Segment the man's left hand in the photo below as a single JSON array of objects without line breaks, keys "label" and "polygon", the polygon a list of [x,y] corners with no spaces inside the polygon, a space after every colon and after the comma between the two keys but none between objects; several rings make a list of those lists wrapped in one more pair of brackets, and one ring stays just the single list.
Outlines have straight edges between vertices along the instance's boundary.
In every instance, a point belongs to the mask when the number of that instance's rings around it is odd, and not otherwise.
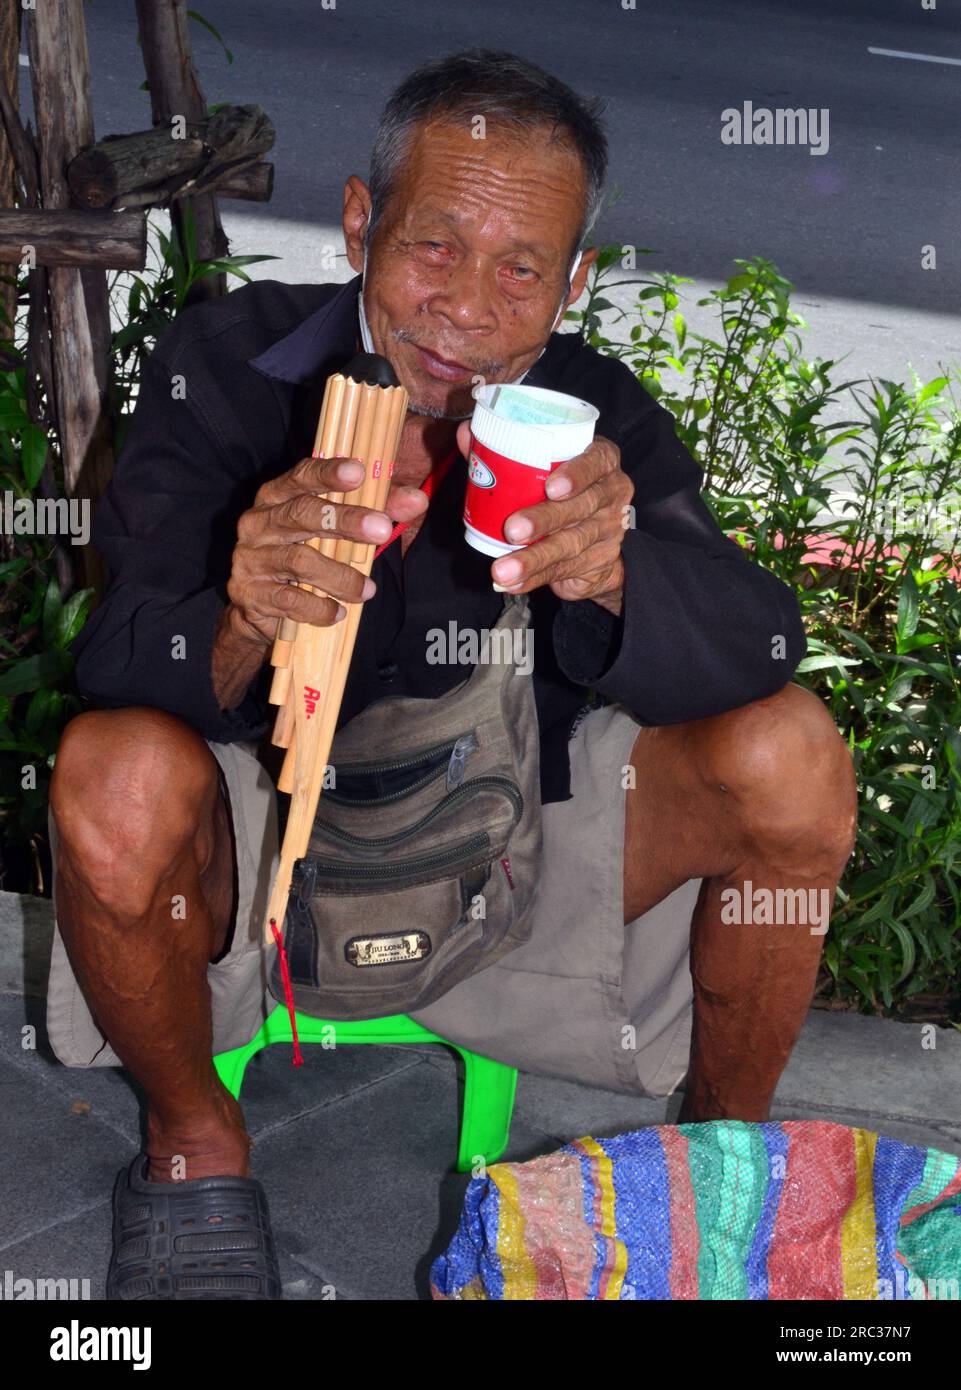
[{"label": "man's left hand", "polygon": [[[624,571],[621,548],[625,534],[625,508],[633,495],[634,485],[620,467],[620,448],[607,438],[596,436],[586,451],[553,469],[545,487],[550,500],[513,512],[505,524],[505,536],[513,543],[524,543],[524,548],[498,560],[492,566],[492,578],[510,592],[523,593],[547,585],[562,600],[575,601],[590,598],[616,615],[622,612]],[[459,445],[466,458],[469,446],[469,422],[464,422],[459,431]]]}]

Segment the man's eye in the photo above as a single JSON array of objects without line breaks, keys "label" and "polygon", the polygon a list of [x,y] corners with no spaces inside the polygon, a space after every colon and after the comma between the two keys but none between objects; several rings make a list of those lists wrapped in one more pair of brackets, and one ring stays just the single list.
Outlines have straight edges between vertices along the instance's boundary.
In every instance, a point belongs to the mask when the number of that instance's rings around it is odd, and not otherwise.
[{"label": "man's eye", "polygon": [[511,283],[517,286],[532,286],[538,277],[535,271],[530,267],[520,264],[505,266],[507,278]]}]

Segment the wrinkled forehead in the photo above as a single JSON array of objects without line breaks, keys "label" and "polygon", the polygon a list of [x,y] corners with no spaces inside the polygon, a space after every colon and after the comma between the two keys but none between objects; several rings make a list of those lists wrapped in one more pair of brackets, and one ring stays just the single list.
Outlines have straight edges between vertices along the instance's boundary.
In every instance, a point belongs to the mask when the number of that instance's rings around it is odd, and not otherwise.
[{"label": "wrinkled forehead", "polygon": [[438,219],[465,236],[508,240],[567,258],[583,220],[587,189],[585,171],[575,148],[545,123],[520,129],[477,117],[468,122],[427,122],[414,128],[392,191],[390,221],[409,227],[421,220]]}]

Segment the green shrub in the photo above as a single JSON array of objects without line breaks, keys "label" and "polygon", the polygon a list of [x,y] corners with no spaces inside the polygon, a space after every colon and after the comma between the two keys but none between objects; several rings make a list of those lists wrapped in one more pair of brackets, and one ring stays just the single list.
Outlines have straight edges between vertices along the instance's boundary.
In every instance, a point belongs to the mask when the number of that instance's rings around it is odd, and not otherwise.
[{"label": "green shrub", "polygon": [[[73,661],[68,648],[83,626],[94,598],[92,589],[76,589],[78,550],[57,537],[0,533],[0,887],[45,889],[47,797],[50,773],[62,728],[81,707],[72,680]],[[114,454],[120,452],[136,396],[141,364],[158,336],[184,307],[189,291],[199,280],[223,271],[247,281],[244,266],[271,256],[239,256],[216,261],[199,261],[195,258],[192,225],[186,218],[184,251],[158,227],[152,229],[149,267],[141,274],[115,275],[110,283],[114,320],[111,402]],[[4,344],[0,382],[0,496],[7,493],[15,500],[63,496],[63,480],[56,438],[32,419],[28,406],[24,343],[26,331],[27,286],[25,277],[17,282],[18,310],[12,343]]]},{"label": "green shrub", "polygon": [[919,992],[956,995],[961,964],[961,900],[956,862],[961,854],[961,689],[958,678],[961,625],[961,430],[956,367],[929,382],[834,381],[835,362],[804,357],[800,333],[808,325],[790,309],[791,285],[763,258],[737,262],[738,274],[697,304],[713,313],[714,335],[692,333],[680,311],[678,287],[691,282],[666,273],[627,283],[640,286],[632,309],[618,311],[607,296],[621,248],[605,248],[593,273],[584,309],[568,314],[598,350],[621,358],[675,416],[680,436],[705,470],[705,498],[721,526],[799,594],[810,651],[795,677],[825,700],[852,751],[859,784],[859,828],[856,848],[840,887],[824,958],[836,993],[874,1011],[890,1010]]}]

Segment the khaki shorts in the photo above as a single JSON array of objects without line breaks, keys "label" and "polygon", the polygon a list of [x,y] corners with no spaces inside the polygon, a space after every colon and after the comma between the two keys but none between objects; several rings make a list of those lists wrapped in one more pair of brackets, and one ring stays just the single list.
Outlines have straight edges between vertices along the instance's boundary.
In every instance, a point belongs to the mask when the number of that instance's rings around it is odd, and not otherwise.
[{"label": "khaki shorts", "polygon": [[[688,959],[691,918],[701,880],[690,880],[647,913],[625,926],[623,919],[624,797],[621,778],[641,726],[621,706],[604,706],[583,717],[570,742],[572,799],[544,806],[543,871],[530,940],[412,1017],[450,1041],[523,1070],[630,1093],[664,1097],[673,1091],[686,1074],[691,1030],[692,990]],[[238,865],[236,928],[228,955],[207,968],[212,997],[215,1054],[246,1043],[277,1004],[266,988],[275,948],[262,943],[262,922],[279,852],[275,790],[252,745],[208,743],[223,772],[232,813]],[[52,1049],[65,1065],[80,1067],[121,1064],[92,1018],[71,969],[59,931],[55,930],[48,990],[47,1021]],[[51,820],[51,843],[56,857],[55,829]]]}]

